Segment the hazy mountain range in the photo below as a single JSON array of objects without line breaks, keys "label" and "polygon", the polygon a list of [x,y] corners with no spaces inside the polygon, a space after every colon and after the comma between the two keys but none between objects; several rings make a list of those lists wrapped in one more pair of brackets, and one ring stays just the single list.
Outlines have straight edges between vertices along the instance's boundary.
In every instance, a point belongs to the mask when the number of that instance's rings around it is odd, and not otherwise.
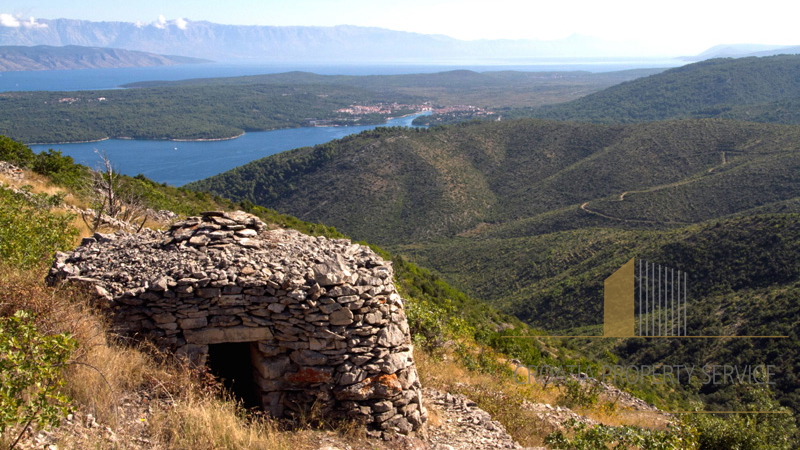
[{"label": "hazy mountain range", "polygon": [[171,65],[210,62],[202,59],[179,56],[169,56],[143,52],[118,49],[72,46],[57,47],[43,45],[31,46],[0,46],[0,71],[75,69],[124,67],[137,67]]},{"label": "hazy mountain range", "polygon": [[649,55],[647,49],[639,44],[612,42],[576,35],[564,39],[549,41],[527,40],[487,40],[465,41],[439,35],[430,35],[359,26],[312,27],[290,26],[242,26],[217,24],[204,21],[195,22],[181,19],[148,24],[121,22],[96,22],[66,19],[39,19],[34,22],[12,26],[0,26],[0,45],[35,46],[33,45],[107,47],[204,58],[221,61],[271,62],[275,61],[312,62],[450,62],[489,61],[499,59],[550,58],[640,57]]}]

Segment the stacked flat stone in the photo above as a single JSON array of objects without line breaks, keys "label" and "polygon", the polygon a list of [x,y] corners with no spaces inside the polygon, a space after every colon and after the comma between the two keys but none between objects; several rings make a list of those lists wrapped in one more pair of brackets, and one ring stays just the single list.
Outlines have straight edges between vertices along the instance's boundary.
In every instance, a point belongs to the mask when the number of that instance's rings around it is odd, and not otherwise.
[{"label": "stacked flat stone", "polygon": [[307,410],[314,403],[324,413],[364,422],[371,431],[395,431],[406,434],[421,428],[428,415],[422,406],[421,389],[413,359],[409,330],[401,298],[394,287],[392,266],[367,247],[347,241],[308,236],[293,230],[269,230],[257,217],[241,212],[210,212],[174,224],[168,232],[150,232],[146,234],[96,234],[71,253],[58,253],[47,280],[52,284],[64,280],[91,284],[112,315],[116,327],[123,333],[142,336],[198,364],[205,364],[210,344],[250,342],[251,364],[265,410],[279,417]]}]

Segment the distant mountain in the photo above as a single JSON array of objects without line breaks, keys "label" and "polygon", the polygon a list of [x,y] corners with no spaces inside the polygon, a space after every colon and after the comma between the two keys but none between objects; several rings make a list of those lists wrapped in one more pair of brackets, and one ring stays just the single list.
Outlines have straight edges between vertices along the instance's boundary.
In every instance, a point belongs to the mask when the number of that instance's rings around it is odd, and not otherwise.
[{"label": "distant mountain", "polygon": [[97,22],[63,19],[50,20],[38,19],[35,26],[0,27],[0,45],[45,45],[60,46],[71,45],[109,47],[150,52],[174,54],[224,61],[274,62],[279,61],[308,62],[331,62],[430,61],[441,62],[509,58],[555,58],[643,56],[648,54],[647,50],[634,43],[627,44],[613,43],[580,36],[551,41],[521,40],[487,40],[465,41],[439,35],[429,35],[357,26],[313,27],[287,26],[245,26],[223,25],[202,21],[195,22],[181,19],[150,24],[119,22]]},{"label": "distant mountain", "polygon": [[202,59],[178,56],[169,56],[143,52],[109,48],[85,47],[71,45],[62,47],[57,47],[45,45],[38,45],[33,47],[19,46],[0,46],[0,71],[18,71],[74,69],[157,66],[183,64],[206,63],[211,61]]},{"label": "distant mountain", "polygon": [[758,44],[735,44],[731,45],[717,45],[695,56],[683,57],[685,61],[699,61],[716,58],[728,58],[730,57],[737,58],[753,56],[771,56],[783,54],[796,54],[800,53],[800,46],[782,46]]},{"label": "distant mountain", "polygon": [[564,104],[548,106],[528,114],[536,117],[563,120],[575,120],[605,123],[624,122],[637,122],[672,119],[699,118],[718,118],[775,123],[800,124],[800,55],[783,55],[779,56],[713,59],[667,70],[658,74],[623,83]]}]

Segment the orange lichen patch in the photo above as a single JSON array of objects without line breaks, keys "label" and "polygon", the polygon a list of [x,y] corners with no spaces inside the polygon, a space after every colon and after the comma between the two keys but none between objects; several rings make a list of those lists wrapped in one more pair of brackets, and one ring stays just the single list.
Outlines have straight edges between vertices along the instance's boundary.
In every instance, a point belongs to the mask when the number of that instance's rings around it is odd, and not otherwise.
[{"label": "orange lichen patch", "polygon": [[287,375],[286,379],[291,382],[296,383],[327,383],[332,381],[331,374],[327,372],[306,367],[295,373]]},{"label": "orange lichen patch", "polygon": [[335,394],[337,399],[342,400],[353,400],[360,401],[378,398],[391,398],[402,393],[402,386],[396,374],[383,374],[369,377],[358,383],[348,386]]},{"label": "orange lichen patch", "polygon": [[402,386],[396,374],[384,374],[373,377],[372,383],[373,387],[376,391],[381,390],[386,391],[390,393],[396,394],[400,394],[402,391]]}]

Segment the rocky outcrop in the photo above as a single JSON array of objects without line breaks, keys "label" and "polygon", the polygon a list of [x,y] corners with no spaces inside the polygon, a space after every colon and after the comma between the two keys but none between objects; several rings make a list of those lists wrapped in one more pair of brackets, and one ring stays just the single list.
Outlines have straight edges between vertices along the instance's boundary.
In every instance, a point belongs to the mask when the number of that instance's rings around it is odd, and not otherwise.
[{"label": "rocky outcrop", "polygon": [[168,232],[98,234],[84,239],[81,246],[71,253],[58,253],[47,279],[51,284],[64,280],[91,284],[120,332],[149,339],[158,345],[198,364],[205,364],[211,345],[238,343],[249,345],[249,358],[240,364],[249,365],[262,407],[276,417],[307,412],[313,404],[324,415],[350,418],[365,424],[374,432],[394,431],[406,434],[420,429],[427,418],[413,357],[404,304],[393,283],[393,267],[367,247],[346,241],[307,236],[292,230],[269,230],[257,217],[240,212],[232,213],[210,212],[174,224]]},{"label": "rocky outcrop", "polygon": [[508,449],[519,450],[524,449],[510,437],[502,424],[496,421],[485,411],[479,408],[477,404],[464,395],[447,393],[432,389],[425,389],[425,393],[430,402],[435,405],[447,419],[443,426],[436,428],[432,428],[429,438],[433,449],[438,450],[487,449]]}]

